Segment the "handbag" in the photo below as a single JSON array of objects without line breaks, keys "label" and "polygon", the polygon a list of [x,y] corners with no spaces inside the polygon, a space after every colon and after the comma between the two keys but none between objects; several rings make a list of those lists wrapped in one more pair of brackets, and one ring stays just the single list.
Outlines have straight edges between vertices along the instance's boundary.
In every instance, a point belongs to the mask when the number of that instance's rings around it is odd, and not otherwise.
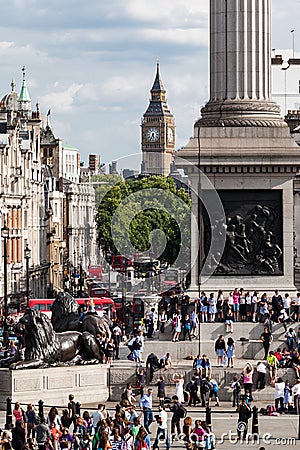
[{"label": "handbag", "polygon": [[127,354],[127,359],[131,361],[134,361],[135,359],[133,353],[134,352],[130,352],[128,356]]}]

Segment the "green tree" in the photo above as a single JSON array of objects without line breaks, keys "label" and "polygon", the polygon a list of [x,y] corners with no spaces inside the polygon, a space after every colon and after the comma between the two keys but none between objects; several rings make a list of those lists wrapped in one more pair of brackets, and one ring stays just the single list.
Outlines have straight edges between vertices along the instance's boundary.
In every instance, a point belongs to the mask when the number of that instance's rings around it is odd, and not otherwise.
[{"label": "green tree", "polygon": [[159,234],[155,234],[156,239],[152,246],[154,252],[162,247],[164,251],[154,256],[162,262],[173,264],[179,254],[189,261],[190,233],[190,216],[191,202],[188,193],[183,189],[177,189],[174,179],[156,176],[152,176],[138,180],[117,181],[114,185],[109,187],[100,199],[96,218],[98,234],[98,242],[105,255],[108,251],[114,255],[125,254],[124,250],[127,242],[138,252],[144,252],[150,249],[151,243],[151,234],[156,230],[160,230]]}]

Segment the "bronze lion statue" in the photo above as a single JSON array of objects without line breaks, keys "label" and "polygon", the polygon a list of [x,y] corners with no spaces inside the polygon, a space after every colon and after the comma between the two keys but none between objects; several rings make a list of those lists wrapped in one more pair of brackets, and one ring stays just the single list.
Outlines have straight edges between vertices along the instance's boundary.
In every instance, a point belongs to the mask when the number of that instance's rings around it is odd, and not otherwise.
[{"label": "bronze lion statue", "polygon": [[53,327],[56,332],[71,331],[79,331],[83,332],[86,331],[90,333],[94,336],[101,335],[99,336],[111,338],[111,329],[110,331],[111,321],[105,313],[100,317],[97,313],[91,314],[85,314],[82,320],[80,320],[78,309],[78,304],[75,299],[69,294],[65,292],[60,292],[51,306],[52,315],[51,320]]},{"label": "bronze lion statue", "polygon": [[15,327],[15,332],[23,342],[24,350],[20,348],[14,357],[5,359],[0,362],[0,367],[8,367],[11,369],[16,369],[37,368],[60,365],[75,365],[89,362],[92,363],[102,362],[103,358],[103,353],[100,349],[94,336],[87,332],[82,332],[72,331],[60,333],[55,332],[49,318],[44,314],[36,310],[28,309],[24,315],[19,321]]}]

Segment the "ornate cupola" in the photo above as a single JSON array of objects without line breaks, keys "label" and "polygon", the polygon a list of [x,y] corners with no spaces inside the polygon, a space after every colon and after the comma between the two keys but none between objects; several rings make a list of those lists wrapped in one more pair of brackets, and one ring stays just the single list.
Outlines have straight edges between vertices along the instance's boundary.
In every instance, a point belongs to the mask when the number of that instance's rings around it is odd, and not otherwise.
[{"label": "ornate cupola", "polygon": [[29,95],[26,83],[26,73],[24,65],[22,69],[23,75],[23,79],[20,93],[19,98],[19,110],[29,113],[27,112],[31,111],[31,99]]}]

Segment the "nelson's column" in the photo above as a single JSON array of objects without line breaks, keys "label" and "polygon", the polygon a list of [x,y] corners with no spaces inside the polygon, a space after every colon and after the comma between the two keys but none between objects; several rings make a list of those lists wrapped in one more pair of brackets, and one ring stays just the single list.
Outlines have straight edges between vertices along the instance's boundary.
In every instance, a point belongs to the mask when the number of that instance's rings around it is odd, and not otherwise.
[{"label": "nelson's column", "polygon": [[[209,179],[218,193],[223,204],[226,218],[226,240],[221,259],[212,276],[201,283],[201,289],[212,290],[223,289],[228,292],[236,287],[271,292],[276,288],[289,292],[294,289],[293,200],[293,180],[300,167],[300,149],[290,135],[289,129],[280,114],[279,107],[271,99],[271,0],[250,1],[246,0],[210,0],[210,99],[202,109],[200,119],[194,124],[194,135],[185,146],[176,153],[177,165],[186,170],[195,191],[199,191],[198,166]],[[204,207],[201,221],[203,228],[200,241],[196,227],[192,225],[192,263],[191,290],[197,292],[199,288],[199,276],[198,251],[200,247],[202,261],[209,252],[211,229]],[[193,213],[198,216],[198,197],[195,193],[193,197]],[[221,256],[216,253],[208,257],[213,260]]]}]

